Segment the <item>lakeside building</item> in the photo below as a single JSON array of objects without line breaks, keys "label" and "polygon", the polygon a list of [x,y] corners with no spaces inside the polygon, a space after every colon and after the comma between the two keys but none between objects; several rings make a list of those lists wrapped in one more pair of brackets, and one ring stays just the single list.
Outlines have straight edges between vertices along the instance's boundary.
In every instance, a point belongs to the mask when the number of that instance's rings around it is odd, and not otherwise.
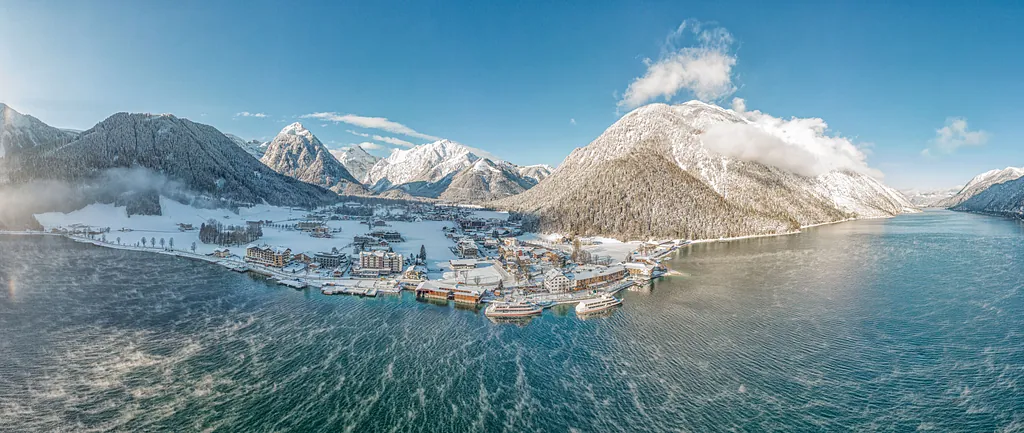
[{"label": "lakeside building", "polygon": [[402,255],[397,253],[384,251],[365,251],[360,253],[360,270],[369,271],[377,271],[381,275],[393,273],[399,273],[403,271],[404,267],[404,259]]},{"label": "lakeside building", "polygon": [[314,254],[313,261],[314,261],[324,268],[337,268],[348,262],[348,256],[344,253],[340,253],[335,250],[331,252],[318,252]]},{"label": "lakeside building", "polygon": [[544,279],[543,286],[548,292],[555,293],[562,293],[571,291],[574,286],[573,281],[570,279],[558,269],[551,269],[544,273]]},{"label": "lakeside building", "polygon": [[439,281],[423,281],[417,285],[415,292],[417,298],[422,298],[442,300],[448,300],[456,284],[452,284]]},{"label": "lakeside building", "polygon": [[419,266],[413,265],[409,265],[402,275],[402,279],[414,281],[423,281],[427,280],[427,276],[423,269]]},{"label": "lakeside building", "polygon": [[450,268],[454,271],[469,270],[475,269],[479,262],[475,259],[454,259],[449,261]]},{"label": "lakeside building", "polygon": [[627,272],[624,266],[618,265],[604,267],[594,267],[584,270],[575,273],[573,278],[574,290],[585,290],[598,288],[613,282],[619,281],[625,278]]},{"label": "lakeside building", "polygon": [[246,249],[245,261],[251,263],[272,267],[282,268],[291,260],[291,250],[287,248],[264,246],[251,246]]},{"label": "lakeside building", "polygon": [[477,257],[478,253],[478,249],[476,243],[472,239],[464,238],[457,243],[456,247],[458,254],[464,258],[472,258]]},{"label": "lakeside building", "polygon": [[300,253],[294,254],[292,257],[292,261],[296,262],[300,262],[304,264],[308,264],[312,262],[314,260],[308,254],[301,252]]},{"label": "lakeside building", "polygon": [[398,231],[394,231],[377,230],[368,234],[373,238],[382,239],[389,242],[402,242],[405,240]]},{"label": "lakeside building", "polygon": [[457,284],[451,291],[452,297],[456,303],[473,304],[479,304],[484,292],[484,288]]},{"label": "lakeside building", "polygon": [[331,230],[326,226],[319,226],[310,231],[310,236],[316,238],[332,238]]},{"label": "lakeside building", "polygon": [[644,280],[652,278],[659,266],[644,262],[630,262],[623,265],[631,279]]},{"label": "lakeside building", "polygon": [[312,232],[318,228],[324,226],[323,222],[317,221],[301,221],[296,224],[296,228],[301,231],[308,232]]}]

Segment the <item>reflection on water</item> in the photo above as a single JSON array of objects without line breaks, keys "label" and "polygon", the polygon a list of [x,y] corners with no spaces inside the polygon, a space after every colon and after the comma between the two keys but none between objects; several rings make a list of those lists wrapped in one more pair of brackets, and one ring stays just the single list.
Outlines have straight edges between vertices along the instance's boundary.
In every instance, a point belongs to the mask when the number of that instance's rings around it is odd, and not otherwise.
[{"label": "reflection on water", "polygon": [[604,310],[587,313],[577,313],[577,318],[581,320],[592,320],[603,319],[611,317],[621,307],[616,306]]},{"label": "reflection on water", "polygon": [[492,323],[499,324],[508,324],[520,326],[526,326],[533,320],[535,316],[513,317],[504,317],[486,316]]},{"label": "reflection on water", "polygon": [[624,304],[599,320],[578,320],[571,305],[555,306],[520,326],[495,323],[479,311],[415,301],[413,294],[373,298],[324,296],[314,290],[294,291],[202,263],[166,257],[98,248],[49,237],[0,237],[0,385],[0,430],[23,431],[269,430],[282,431],[843,431],[858,430],[1013,431],[1024,427],[1024,293],[1024,229],[1015,221],[946,212],[929,213],[819,227],[798,235],[688,246],[668,266],[687,275],[658,278],[647,291],[623,292]]}]

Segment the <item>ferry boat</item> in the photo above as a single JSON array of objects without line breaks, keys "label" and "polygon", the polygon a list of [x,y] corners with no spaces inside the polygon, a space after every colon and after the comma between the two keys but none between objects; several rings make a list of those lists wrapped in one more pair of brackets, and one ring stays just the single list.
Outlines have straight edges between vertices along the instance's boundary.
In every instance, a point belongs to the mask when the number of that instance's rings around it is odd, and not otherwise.
[{"label": "ferry boat", "polygon": [[524,317],[541,314],[542,307],[526,302],[504,302],[500,303],[492,303],[487,306],[484,312],[485,316],[494,317]]},{"label": "ferry boat", "polygon": [[588,314],[606,310],[621,305],[622,301],[619,299],[607,294],[596,298],[583,300],[576,305],[575,310],[577,314]]}]

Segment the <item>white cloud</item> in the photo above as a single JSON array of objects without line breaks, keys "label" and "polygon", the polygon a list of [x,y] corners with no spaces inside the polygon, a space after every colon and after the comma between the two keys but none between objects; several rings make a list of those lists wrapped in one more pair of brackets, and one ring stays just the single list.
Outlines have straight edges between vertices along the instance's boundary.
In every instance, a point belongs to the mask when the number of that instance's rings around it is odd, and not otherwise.
[{"label": "white cloud", "polygon": [[736,111],[736,112],[741,114],[746,112],[746,104],[744,99],[740,98],[734,98],[732,102],[732,110]]},{"label": "white cloud", "polygon": [[850,170],[879,178],[883,177],[881,172],[868,166],[866,160],[867,156],[863,144],[859,146],[847,138],[829,134],[827,122],[819,118],[799,118],[781,119],[756,110],[746,111],[745,101],[736,97],[733,102],[734,111],[750,122],[744,123],[722,123],[711,126],[702,134],[702,142],[711,150],[722,155],[742,160],[762,163],[805,176],[815,176],[835,170]]},{"label": "white cloud", "polygon": [[576,120],[573,118],[570,119],[570,124],[572,125],[576,125]]},{"label": "white cloud", "polygon": [[[620,108],[633,109],[660,97],[670,101],[680,90],[687,90],[700,100],[707,101],[718,100],[735,92],[736,88],[732,81],[732,70],[738,61],[732,50],[733,37],[726,29],[703,24],[695,20],[686,20],[673,32],[667,36],[661,54],[657,60],[643,59],[647,69],[644,75],[635,79],[627,88],[618,104]],[[688,38],[695,39],[696,45],[679,48],[678,45]]]},{"label": "white cloud", "polygon": [[373,134],[363,133],[351,130],[347,130],[345,131],[358,136],[366,138],[371,138],[378,141],[394,145],[406,147],[411,147],[415,146],[414,143],[408,141],[393,137],[384,136]]},{"label": "white cloud", "polygon": [[368,117],[351,114],[346,114],[342,115],[334,112],[321,112],[303,115],[302,118],[312,118],[330,121],[338,123],[344,123],[364,128],[381,130],[403,135],[430,140],[439,140],[440,138],[415,131],[411,128],[383,117]]},{"label": "white cloud", "polygon": [[267,117],[267,114],[260,112],[253,113],[253,112],[244,111],[235,114],[235,117],[248,117],[263,118]]},{"label": "white cloud", "polygon": [[[954,153],[958,148],[968,146],[980,146],[986,143],[989,137],[988,133],[982,130],[971,131],[968,127],[967,119],[962,117],[951,117],[946,119],[945,126],[936,130],[936,135],[932,142],[934,149],[941,153],[948,154]],[[934,154],[931,148],[927,148],[920,153],[924,156],[933,156]]]}]

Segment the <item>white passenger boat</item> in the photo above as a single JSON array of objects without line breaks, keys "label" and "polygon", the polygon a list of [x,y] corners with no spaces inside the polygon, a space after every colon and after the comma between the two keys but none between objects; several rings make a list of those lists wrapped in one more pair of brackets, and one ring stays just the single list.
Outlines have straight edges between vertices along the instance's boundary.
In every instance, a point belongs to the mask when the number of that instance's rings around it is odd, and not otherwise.
[{"label": "white passenger boat", "polygon": [[581,301],[576,305],[575,310],[577,314],[588,314],[606,310],[622,304],[621,300],[610,295],[603,295],[597,298],[588,299]]},{"label": "white passenger boat", "polygon": [[501,302],[499,303],[490,303],[486,308],[484,312],[485,316],[496,317],[523,317],[541,314],[542,310],[540,306],[525,302]]}]

